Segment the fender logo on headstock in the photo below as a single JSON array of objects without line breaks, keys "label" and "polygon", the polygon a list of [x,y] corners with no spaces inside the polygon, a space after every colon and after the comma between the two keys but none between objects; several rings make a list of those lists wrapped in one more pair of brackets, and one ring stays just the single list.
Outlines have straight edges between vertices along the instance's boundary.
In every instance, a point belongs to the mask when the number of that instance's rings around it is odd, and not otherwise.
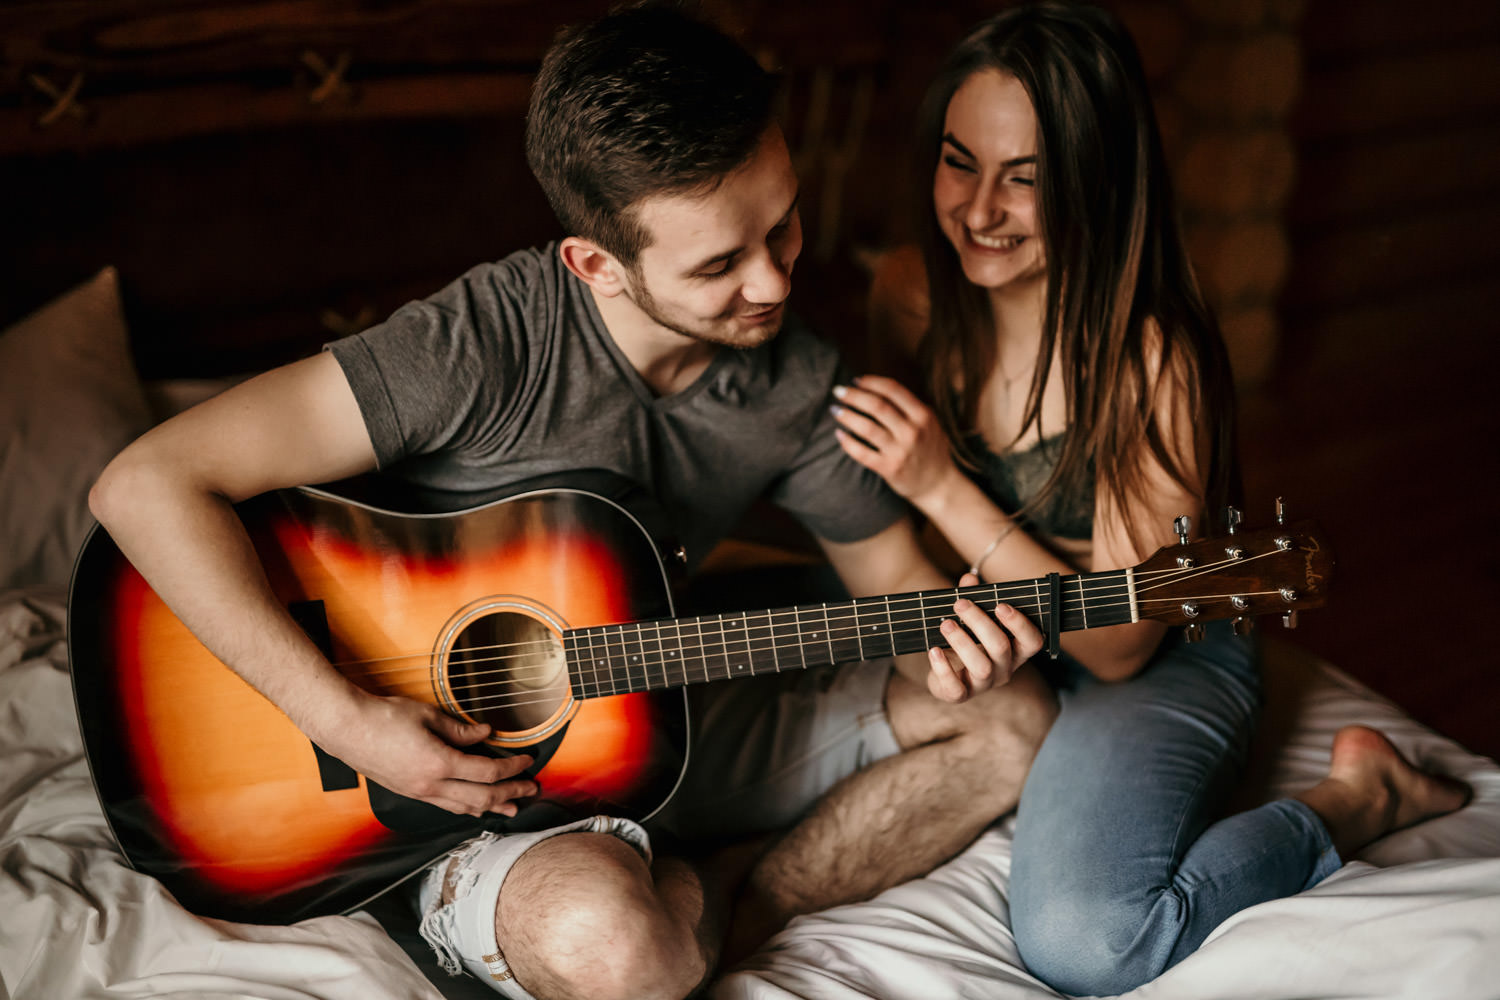
[{"label": "fender logo on headstock", "polygon": [[1304,550],[1305,572],[1305,578],[1308,588],[1315,591],[1320,589],[1325,580],[1325,575],[1316,571],[1315,564],[1318,555],[1321,551],[1321,544],[1315,536],[1308,536],[1306,540],[1306,546]]}]

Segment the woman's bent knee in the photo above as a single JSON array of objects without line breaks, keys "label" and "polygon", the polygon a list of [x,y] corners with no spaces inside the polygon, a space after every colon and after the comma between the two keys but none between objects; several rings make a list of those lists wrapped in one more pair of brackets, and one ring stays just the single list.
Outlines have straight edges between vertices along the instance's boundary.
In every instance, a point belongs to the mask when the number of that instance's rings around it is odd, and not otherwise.
[{"label": "woman's bent knee", "polygon": [[1176,893],[1165,889],[1153,894],[1147,907],[1116,905],[1084,895],[1072,898],[1062,894],[1051,894],[1044,900],[1013,899],[1011,915],[1017,948],[1028,970],[1055,989],[1076,996],[1112,996],[1130,991],[1158,977],[1167,967],[1181,924],[1181,901]]}]

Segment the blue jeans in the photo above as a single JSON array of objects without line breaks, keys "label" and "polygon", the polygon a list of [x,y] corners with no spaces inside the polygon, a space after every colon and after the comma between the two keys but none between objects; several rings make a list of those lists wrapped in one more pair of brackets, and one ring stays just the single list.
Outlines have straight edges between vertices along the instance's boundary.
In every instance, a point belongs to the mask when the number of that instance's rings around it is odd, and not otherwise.
[{"label": "blue jeans", "polygon": [[1261,697],[1255,647],[1219,623],[1196,645],[1169,636],[1150,665],[1132,680],[1112,685],[1095,681],[1074,663],[1063,686],[1061,712],[1037,756],[1020,798],[1014,842],[1010,911],[1018,948],[1031,972],[1058,990],[1075,995],[1116,995],[1150,981],[1195,950],[1218,924],[1246,906],[1300,892],[1338,869],[1340,862],[1322,821],[1300,801],[1282,800],[1222,819],[1219,813],[1243,768]]}]

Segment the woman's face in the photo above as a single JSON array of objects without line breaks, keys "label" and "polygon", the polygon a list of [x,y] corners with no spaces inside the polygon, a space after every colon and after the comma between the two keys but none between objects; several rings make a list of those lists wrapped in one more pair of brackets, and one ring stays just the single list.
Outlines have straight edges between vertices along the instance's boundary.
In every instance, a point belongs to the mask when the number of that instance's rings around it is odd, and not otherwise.
[{"label": "woman's face", "polygon": [[1045,276],[1045,258],[1038,223],[1036,193],[1037,121],[1029,97],[1016,77],[988,68],[971,75],[954,94],[946,111],[941,150],[932,188],[938,224],[956,251],[968,281],[994,291],[1016,283],[1036,280]]}]

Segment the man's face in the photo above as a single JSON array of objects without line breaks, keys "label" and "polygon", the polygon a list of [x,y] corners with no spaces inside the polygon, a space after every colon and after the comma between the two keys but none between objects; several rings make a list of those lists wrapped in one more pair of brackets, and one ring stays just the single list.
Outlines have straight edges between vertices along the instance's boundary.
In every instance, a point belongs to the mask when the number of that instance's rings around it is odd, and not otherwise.
[{"label": "man's face", "polygon": [[639,217],[652,239],[630,270],[626,295],[649,318],[665,328],[700,341],[747,349],[770,341],[780,329],[793,266],[803,244],[796,204],[798,185],[781,130],[772,125],[749,161],[704,194],[651,196],[639,204]]}]

